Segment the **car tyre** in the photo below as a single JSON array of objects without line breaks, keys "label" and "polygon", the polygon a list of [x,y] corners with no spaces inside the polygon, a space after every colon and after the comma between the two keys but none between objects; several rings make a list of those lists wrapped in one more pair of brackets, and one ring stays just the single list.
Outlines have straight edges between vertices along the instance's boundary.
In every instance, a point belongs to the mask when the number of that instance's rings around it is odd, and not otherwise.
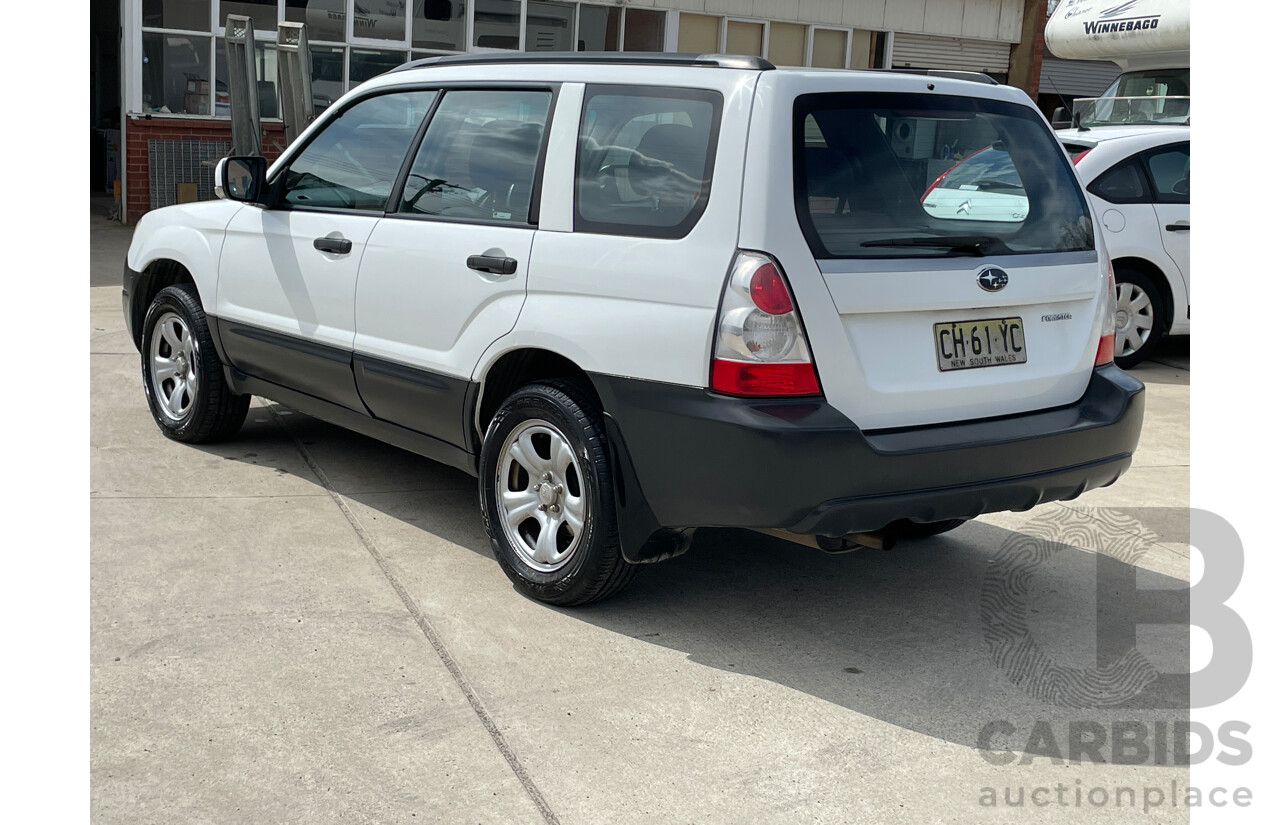
[{"label": "car tyre", "polygon": [[1161,339],[1168,324],[1168,313],[1163,296],[1153,280],[1143,272],[1127,267],[1116,267],[1115,274],[1117,297],[1117,316],[1115,350],[1115,363],[1123,369],[1129,369],[1150,357]]},{"label": "car tyre", "polygon": [[237,432],[245,420],[252,396],[235,394],[227,384],[196,289],[192,284],[179,284],[163,288],[151,303],[144,319],[141,346],[141,367],[146,398],[155,422],[167,437],[185,443],[210,443],[229,438]]},{"label": "car tyre", "polygon": [[561,606],[582,605],[612,596],[628,584],[638,569],[623,558],[618,538],[613,482],[601,412],[589,391],[576,381],[554,380],[527,385],[509,396],[497,411],[485,434],[480,461],[480,495],[484,519],[496,560],[520,592],[538,601]]}]

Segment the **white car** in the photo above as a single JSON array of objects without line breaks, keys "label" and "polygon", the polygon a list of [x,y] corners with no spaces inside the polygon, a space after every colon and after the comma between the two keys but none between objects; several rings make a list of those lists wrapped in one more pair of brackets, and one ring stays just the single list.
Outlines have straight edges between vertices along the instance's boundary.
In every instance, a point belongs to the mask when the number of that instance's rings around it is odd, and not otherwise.
[{"label": "white car", "polygon": [[[372,80],[338,100],[270,166],[257,156],[223,159],[213,177],[220,200],[156,209],[139,222],[128,256],[123,300],[152,417],[166,437],[195,444],[234,436],[255,394],[463,469],[479,478],[479,500],[496,559],[522,593],[553,604],[583,604],[617,592],[641,565],[680,554],[701,526],[751,528],[834,552],[940,533],[982,513],[1029,508],[1113,483],[1129,466],[1143,424],[1143,386],[1113,364],[1114,289],[1082,187],[1044,118],[1020,89],[939,76],[775,68],[759,57],[587,54],[461,56],[421,60]],[[990,145],[1009,157],[1027,207],[1022,217],[932,214],[920,203],[927,187],[956,160]]]},{"label": "white car", "polygon": [[1021,223],[1027,216],[1028,201],[1021,180],[1007,151],[1000,147],[988,146],[962,159],[935,179],[921,198],[923,208],[931,216],[944,219]]},{"label": "white car", "polygon": [[1063,130],[1056,133],[1070,155],[1092,201],[1114,268],[1118,294],[1116,362],[1127,369],[1147,358],[1164,335],[1189,335],[1190,227],[1190,127],[1171,125],[1126,125]]}]

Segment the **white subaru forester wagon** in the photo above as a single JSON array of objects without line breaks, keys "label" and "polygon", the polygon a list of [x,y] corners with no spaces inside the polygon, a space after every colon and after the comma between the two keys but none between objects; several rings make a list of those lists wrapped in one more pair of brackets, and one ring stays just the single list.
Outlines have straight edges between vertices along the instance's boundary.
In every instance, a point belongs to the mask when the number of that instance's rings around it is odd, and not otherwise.
[{"label": "white subaru forester wagon", "polygon": [[[940,533],[983,513],[1025,509],[1110,484],[1129,467],[1143,420],[1143,385],[1113,365],[1115,288],[1089,204],[1052,129],[1021,90],[973,80],[907,73],[778,69],[756,57],[614,54],[457,56],[417,61],[364,84],[333,105],[269,167],[261,158],[225,158],[214,173],[219,200],[152,210],[138,225],[127,261],[123,302],[151,412],[165,436],[192,444],[231,437],[255,394],[478,475],[481,508],[497,560],[522,593],[553,604],[582,604],[613,594],[630,580],[639,564],[679,555],[699,526],[754,528],[832,551]],[[1017,174],[965,182],[973,197],[942,210],[922,206],[932,183],[958,160],[990,147],[1008,156]],[[1023,214],[991,216],[977,207],[990,186],[1026,196]]]}]

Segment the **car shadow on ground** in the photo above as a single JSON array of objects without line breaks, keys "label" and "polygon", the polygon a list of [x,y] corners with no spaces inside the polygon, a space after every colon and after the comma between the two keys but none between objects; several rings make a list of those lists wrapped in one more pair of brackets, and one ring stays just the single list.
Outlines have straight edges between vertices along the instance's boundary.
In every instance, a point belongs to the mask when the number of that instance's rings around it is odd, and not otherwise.
[{"label": "car shadow on ground", "polygon": [[[1053,504],[1038,509],[1021,533],[978,521],[939,537],[901,544],[893,550],[831,555],[745,530],[699,530],[687,555],[643,569],[626,591],[603,603],[561,611],[563,615],[635,640],[676,650],[701,665],[772,682],[912,731],[974,748],[985,744],[1043,756],[1067,755],[1066,737],[1082,724],[1089,735],[1124,722],[1165,728],[1188,720],[1189,606],[1186,582],[1139,567],[1153,540],[1180,541],[1186,537],[1143,537],[1141,513],[1091,516]],[[492,560],[472,476],[270,403],[254,410],[237,440],[203,449],[236,461],[302,444],[338,494]],[[1006,721],[1015,733],[984,743],[982,729]],[[1050,723],[1050,740],[1025,741],[1037,722]],[[504,576],[494,561],[491,575]]]},{"label": "car shadow on ground", "polygon": [[1162,339],[1149,359],[1126,371],[1132,375],[1147,384],[1165,384],[1190,385],[1190,336],[1175,336]]}]

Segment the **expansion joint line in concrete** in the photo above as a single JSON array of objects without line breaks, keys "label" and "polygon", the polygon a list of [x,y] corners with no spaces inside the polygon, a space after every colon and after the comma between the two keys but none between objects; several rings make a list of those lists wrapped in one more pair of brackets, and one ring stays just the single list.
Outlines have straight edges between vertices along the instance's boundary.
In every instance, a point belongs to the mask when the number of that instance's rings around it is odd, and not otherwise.
[{"label": "expansion joint line in concrete", "polygon": [[559,821],[532,779],[509,745],[433,626],[389,566],[372,535],[367,531],[305,445],[275,408],[271,406],[270,411],[292,441],[298,452],[342,513],[444,665],[501,754],[548,825],[559,825]]}]

